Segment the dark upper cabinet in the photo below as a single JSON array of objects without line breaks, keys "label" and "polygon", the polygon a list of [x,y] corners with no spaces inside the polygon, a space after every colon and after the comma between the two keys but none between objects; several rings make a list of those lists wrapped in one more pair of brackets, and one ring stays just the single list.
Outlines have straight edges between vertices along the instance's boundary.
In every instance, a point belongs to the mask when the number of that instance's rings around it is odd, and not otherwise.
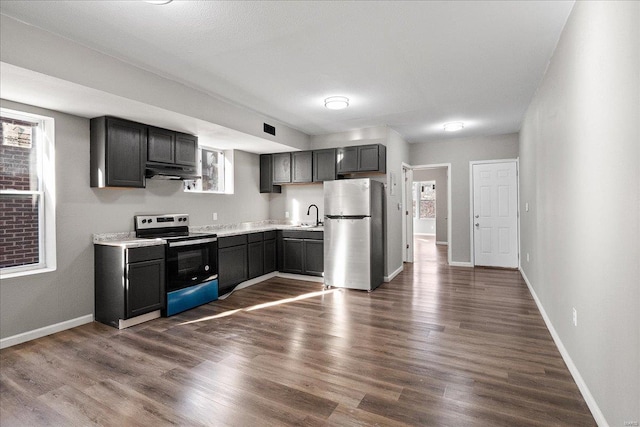
[{"label": "dark upper cabinet", "polygon": [[272,165],[273,177],[272,184],[291,183],[291,153],[278,153],[276,154],[272,154]]},{"label": "dark upper cabinet", "polygon": [[338,148],[336,157],[337,171],[338,174],[349,173],[358,171],[358,148],[354,146],[352,147],[346,147]]},{"label": "dark upper cabinet", "polygon": [[192,135],[181,133],[160,128],[148,127],[148,133],[147,156],[147,162],[196,167],[197,142],[197,137]]},{"label": "dark upper cabinet", "polygon": [[281,193],[281,186],[273,184],[273,154],[261,154],[260,157],[260,193]]},{"label": "dark upper cabinet", "polygon": [[175,163],[175,149],[176,133],[172,131],[164,129],[152,127],[148,127],[147,162]]},{"label": "dark upper cabinet", "polygon": [[291,152],[291,183],[308,183],[313,181],[313,151],[302,151],[300,152]]},{"label": "dark upper cabinet", "polygon": [[337,174],[343,174],[361,172],[373,172],[386,173],[386,147],[381,144],[366,145],[338,148],[336,157],[337,169]]},{"label": "dark upper cabinet", "polygon": [[145,187],[145,169],[147,145],[147,129],[145,125],[121,119],[110,117],[99,117],[90,120],[90,187],[136,187],[141,188]]},{"label": "dark upper cabinet", "polygon": [[324,149],[322,150],[313,150],[313,182],[319,182],[332,180],[336,179],[336,149]]},{"label": "dark upper cabinet", "polygon": [[197,136],[176,132],[175,147],[175,163],[179,165],[190,166],[196,167],[196,158],[197,152],[198,140]]}]

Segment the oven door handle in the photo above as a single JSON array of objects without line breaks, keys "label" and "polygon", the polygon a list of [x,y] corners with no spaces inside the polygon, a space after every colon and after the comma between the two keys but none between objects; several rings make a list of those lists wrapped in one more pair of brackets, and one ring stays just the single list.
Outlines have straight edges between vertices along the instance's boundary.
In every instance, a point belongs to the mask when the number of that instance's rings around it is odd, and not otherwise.
[{"label": "oven door handle", "polygon": [[196,239],[188,240],[172,241],[168,242],[168,247],[176,247],[193,245],[209,243],[215,242],[218,240],[216,236],[215,238],[208,238]]}]

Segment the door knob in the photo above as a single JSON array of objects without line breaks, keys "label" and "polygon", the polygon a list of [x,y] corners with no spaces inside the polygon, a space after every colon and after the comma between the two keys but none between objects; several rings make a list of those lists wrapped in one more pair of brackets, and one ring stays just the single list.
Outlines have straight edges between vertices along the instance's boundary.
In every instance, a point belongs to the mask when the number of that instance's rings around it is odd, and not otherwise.
[{"label": "door knob", "polygon": [[475,215],[475,218],[479,218],[479,215]]},{"label": "door knob", "polygon": [[478,227],[479,227],[480,224],[479,223],[475,223],[475,226]]}]

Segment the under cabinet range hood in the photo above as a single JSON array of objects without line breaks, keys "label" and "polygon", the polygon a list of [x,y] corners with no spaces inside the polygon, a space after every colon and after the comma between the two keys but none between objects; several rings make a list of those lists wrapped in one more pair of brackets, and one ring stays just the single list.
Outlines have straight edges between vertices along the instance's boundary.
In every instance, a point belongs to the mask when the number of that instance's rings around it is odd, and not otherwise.
[{"label": "under cabinet range hood", "polygon": [[199,179],[202,177],[198,175],[194,167],[186,166],[172,165],[160,164],[151,164],[147,163],[145,173],[146,178],[150,178],[170,180],[192,180]]}]

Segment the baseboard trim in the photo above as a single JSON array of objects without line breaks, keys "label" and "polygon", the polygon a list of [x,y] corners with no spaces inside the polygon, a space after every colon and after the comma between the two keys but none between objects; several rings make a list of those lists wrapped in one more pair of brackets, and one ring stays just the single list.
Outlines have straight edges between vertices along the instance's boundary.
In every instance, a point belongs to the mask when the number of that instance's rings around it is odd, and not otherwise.
[{"label": "baseboard trim", "polygon": [[385,281],[383,282],[388,282],[392,281],[395,277],[403,271],[403,265],[400,266],[400,267],[393,272],[388,276],[385,276],[383,280]]},{"label": "baseboard trim", "polygon": [[436,241],[436,245],[441,245],[448,246],[448,242],[444,241]]},{"label": "baseboard trim", "polygon": [[529,290],[556,345],[561,355],[591,412],[598,426],[603,427],[610,427],[589,389],[562,342],[560,338],[538,297],[523,269],[519,266],[519,270]]},{"label": "baseboard trim", "polygon": [[456,262],[452,261],[452,262],[448,264],[453,267],[461,267],[468,268],[472,268],[475,266],[471,263],[469,262]]},{"label": "baseboard trim", "polygon": [[324,279],[323,277],[315,276],[301,275],[297,274],[285,273],[278,272],[276,275],[277,277],[306,281],[324,283]]},{"label": "baseboard trim", "polygon": [[16,345],[39,338],[59,332],[86,324],[94,321],[94,314],[90,314],[58,323],[22,333],[5,338],[0,339],[0,349],[2,349]]}]

